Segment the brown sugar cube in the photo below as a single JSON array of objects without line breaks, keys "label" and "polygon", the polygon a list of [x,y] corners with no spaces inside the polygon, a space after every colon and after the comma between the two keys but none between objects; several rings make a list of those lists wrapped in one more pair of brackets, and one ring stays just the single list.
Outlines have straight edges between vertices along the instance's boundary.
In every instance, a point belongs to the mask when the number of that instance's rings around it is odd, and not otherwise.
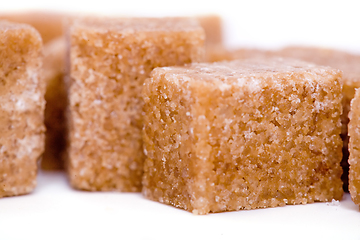
[{"label": "brown sugar cube", "polygon": [[265,60],[255,60],[193,64],[183,67],[172,67],[156,68],[144,85],[144,151],[147,157],[144,164],[143,194],[146,198],[179,207],[197,214],[205,214],[215,212],[282,206],[286,204],[302,204],[320,201],[340,200],[343,194],[341,176],[342,170],[340,166],[342,142],[340,136],[341,127],[340,116],[342,111],[341,100],[341,72],[327,67],[322,67],[295,60],[274,58]]},{"label": "brown sugar cube", "polygon": [[234,58],[232,56],[231,52],[222,45],[208,45],[207,47],[206,45],[205,62],[216,62],[228,60],[234,60]]},{"label": "brown sugar cube", "polygon": [[228,52],[223,45],[222,34],[222,20],[220,16],[216,15],[204,15],[196,17],[204,31],[206,36],[205,41],[205,50],[206,48],[205,61],[208,62],[213,62],[225,60],[231,60],[227,58]]},{"label": "brown sugar cube", "polygon": [[239,48],[231,51],[231,59],[235,60],[238,59],[244,59],[242,60],[253,58],[268,58],[277,57],[278,55],[274,52],[269,50],[253,48]]},{"label": "brown sugar cube", "polygon": [[360,90],[357,89],[354,97],[351,102],[351,109],[349,113],[350,123],[349,121],[348,129],[350,138],[349,139],[349,163],[350,167],[349,174],[349,191],[354,202],[356,204],[360,206],[360,146]]},{"label": "brown sugar cube", "polygon": [[25,194],[31,192],[36,186],[37,161],[40,157],[43,151],[44,145],[44,135],[45,129],[43,123],[44,117],[43,113],[45,104],[44,97],[45,86],[40,78],[40,72],[42,61],[41,50],[42,52],[42,41],[40,35],[34,28],[27,25],[11,23],[6,21],[0,21],[0,129],[0,197]]},{"label": "brown sugar cube", "polygon": [[204,29],[206,37],[205,44],[208,45],[221,45],[223,44],[222,39],[222,21],[220,16],[214,15],[205,15],[203,16],[198,16],[197,19],[199,22],[202,28]]},{"label": "brown sugar cube", "polygon": [[68,89],[69,99],[69,109],[68,114],[69,124],[68,169],[71,185],[79,189],[90,190],[140,191],[143,168],[144,155],[142,147],[142,130],[143,124],[142,113],[143,103],[141,92],[144,81],[155,67],[179,65],[203,60],[204,51],[203,44],[205,36],[203,30],[195,19],[185,18],[129,18],[125,19],[91,19],[74,21],[74,25],[70,29],[70,81]]},{"label": "brown sugar cube", "polygon": [[243,59],[243,60],[251,58],[265,58],[278,56],[278,54],[272,51],[260,49],[243,48],[233,49],[229,50],[221,46],[212,46],[207,48],[206,49],[206,61],[209,62],[215,62],[228,60],[232,60]]},{"label": "brown sugar cube", "polygon": [[69,21],[71,16],[54,12],[30,11],[24,12],[0,13],[0,19],[7,19],[15,22],[28,24],[33,26],[42,36],[44,44],[44,61],[43,72],[46,88],[45,101],[46,99],[45,118],[46,133],[45,142],[45,148],[41,163],[41,168],[47,170],[57,170],[63,168],[63,162],[62,158],[65,144],[65,125],[64,113],[66,105],[66,96],[63,82],[64,70],[64,57],[66,50],[65,38],[63,36],[63,23],[65,19]]},{"label": "brown sugar cube", "polygon": [[41,34],[44,44],[54,39],[63,35],[63,25],[64,15],[60,13],[52,12],[30,11],[24,12],[0,13],[0,19],[7,20],[14,22],[20,23],[24,23],[28,24],[32,26]]},{"label": "brown sugar cube", "polygon": [[60,37],[51,41],[44,46],[44,60],[43,71],[46,88],[45,98],[46,102],[45,113],[45,124],[46,128],[45,143],[45,150],[42,159],[41,168],[47,170],[56,170],[63,169],[64,161],[63,161],[65,146],[66,127],[65,114],[67,99],[64,83],[65,65],[66,42],[64,37]]},{"label": "brown sugar cube", "polygon": [[350,103],[355,93],[355,88],[360,87],[360,56],[341,51],[331,49],[312,47],[300,47],[294,46],[285,48],[276,53],[281,56],[295,58],[321,65],[328,66],[339,69],[343,71],[343,113],[341,117],[342,123],[342,131],[341,136],[343,140],[343,160],[341,164],[343,168],[343,172],[342,179],[344,183],[344,190],[348,191],[348,174],[349,169],[348,158],[349,154],[348,147],[348,132],[347,128],[349,120],[348,115],[350,108]]}]

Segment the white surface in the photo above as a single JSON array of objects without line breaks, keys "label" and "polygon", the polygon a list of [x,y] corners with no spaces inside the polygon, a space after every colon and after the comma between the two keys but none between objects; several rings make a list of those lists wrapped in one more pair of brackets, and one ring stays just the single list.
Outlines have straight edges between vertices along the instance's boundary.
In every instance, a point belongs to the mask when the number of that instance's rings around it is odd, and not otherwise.
[{"label": "white surface", "polygon": [[360,239],[360,214],[359,209],[350,199],[349,195],[345,194],[344,198],[339,204],[323,203],[317,203],[305,205],[222,213],[197,216],[180,209],[147,200],[142,197],[140,193],[83,192],[71,189],[64,173],[58,172],[53,173],[43,172],[39,175],[37,189],[31,195],[0,199],[0,239],[12,240],[25,239],[100,239],[108,240],[113,239],[196,239],[250,239]]}]

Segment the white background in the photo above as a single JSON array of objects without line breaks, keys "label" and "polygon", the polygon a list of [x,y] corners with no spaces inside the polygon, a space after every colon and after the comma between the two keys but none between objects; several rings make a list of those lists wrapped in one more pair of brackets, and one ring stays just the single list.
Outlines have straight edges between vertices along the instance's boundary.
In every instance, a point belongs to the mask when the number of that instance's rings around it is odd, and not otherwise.
[{"label": "white background", "polygon": [[288,0],[241,0],[237,1],[223,0],[212,1],[182,0],[177,1],[165,0],[99,0],[95,1],[63,0],[25,0],[19,1],[1,0],[0,11],[37,9],[107,14],[116,15],[159,16],[190,15],[216,13],[223,17],[224,23],[226,44],[231,47],[242,46],[268,48],[275,48],[290,44],[302,44],[319,45],[327,47],[334,47],[360,53],[360,1],[340,0],[342,1],[324,0],[319,1],[313,0],[292,1]]},{"label": "white background", "polygon": [[39,185],[31,195],[0,199],[0,240],[13,240],[37,239],[46,240],[63,240],[72,239],[81,240],[96,239],[101,240],[124,239],[163,239],[167,240],[178,239],[188,240],[193,239],[199,240],[214,239],[292,239],[314,239],[318,240],[327,239],[341,240],[345,239],[360,240],[360,214],[359,209],[350,199],[350,195],[346,194],[340,203],[318,203],[303,205],[212,214],[204,216],[197,216],[183,210],[144,199],[140,193],[88,192],[72,190],[63,173],[46,173],[42,172],[39,176]]},{"label": "white background", "polygon": [[[91,193],[72,190],[68,184],[64,173],[40,173],[39,184],[34,193],[24,196],[0,199],[0,240],[27,239],[143,239],[265,239],[360,239],[360,213],[347,193],[339,204],[316,203],[303,206],[289,206],[277,208],[195,216],[185,211],[142,199],[141,194],[127,193]],[[298,1],[263,0],[251,1],[198,1],[194,0],[168,1],[155,0],[141,1],[122,0],[80,1],[73,0],[47,1],[33,0],[22,1],[0,0],[0,11],[21,10],[51,10],[119,15],[154,16],[192,15],[216,13],[224,18],[224,39],[228,47],[243,47],[276,48],[291,44],[306,44],[337,48],[360,53],[360,1],[312,1],[308,0]]]}]

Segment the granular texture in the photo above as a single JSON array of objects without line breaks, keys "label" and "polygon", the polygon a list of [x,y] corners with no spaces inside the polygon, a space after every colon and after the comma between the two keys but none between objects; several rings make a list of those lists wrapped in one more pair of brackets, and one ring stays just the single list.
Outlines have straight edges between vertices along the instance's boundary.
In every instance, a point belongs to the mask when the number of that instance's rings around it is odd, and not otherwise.
[{"label": "granular texture", "polygon": [[342,112],[341,96],[341,72],[327,67],[322,67],[290,59],[267,58],[267,59],[238,60],[230,62],[192,64],[185,67],[172,67],[156,68],[144,85],[144,150],[147,157],[144,164],[143,195],[147,198],[191,211],[196,214],[280,206],[287,204],[302,204],[320,201],[340,200],[343,194],[341,178],[342,170],[340,166],[342,141],[340,137],[341,127],[340,116]]},{"label": "granular texture", "polygon": [[73,25],[70,29],[70,80],[68,88],[69,102],[68,169],[70,181],[75,188],[87,190],[92,190],[140,191],[144,157],[142,145],[142,130],[143,124],[142,113],[143,103],[141,92],[144,81],[155,67],[179,65],[203,60],[204,52],[204,32],[195,19],[179,18],[125,18],[123,19],[95,19],[75,20]]},{"label": "granular texture", "polygon": [[46,102],[45,113],[45,124],[46,128],[45,145],[45,149],[41,164],[41,168],[47,170],[54,170],[63,169],[64,161],[63,161],[65,146],[66,127],[65,112],[67,101],[66,93],[64,83],[66,42],[64,36],[51,41],[44,46],[44,60],[43,71],[46,88],[45,98]]},{"label": "granular texture", "polygon": [[348,126],[350,139],[349,140],[349,163],[350,167],[349,176],[349,191],[353,200],[355,204],[360,205],[360,92],[358,88],[354,97],[351,102],[351,109],[349,113],[350,122]]},{"label": "granular texture", "polygon": [[348,148],[348,133],[347,128],[349,120],[348,115],[350,108],[350,102],[355,93],[355,88],[360,87],[360,56],[336,50],[312,47],[288,47],[276,53],[280,55],[280,56],[296,58],[317,64],[332,67],[343,71],[343,113],[341,117],[342,121],[342,131],[341,135],[343,140],[343,159],[342,164],[344,172],[342,178],[344,185],[344,190],[347,191],[348,187],[348,173],[349,169],[348,158],[349,153]]},{"label": "granular texture", "polygon": [[45,129],[43,124],[44,118],[44,107],[45,103],[44,98],[45,85],[40,78],[40,72],[42,61],[41,50],[42,52],[42,41],[38,32],[33,28],[27,25],[10,23],[6,21],[0,21],[0,130],[1,134],[0,139],[0,197],[25,194],[31,192],[36,185],[37,161],[40,157],[43,151],[44,145],[44,135]]},{"label": "granular texture", "polygon": [[45,149],[41,163],[41,168],[47,170],[55,170],[63,168],[63,164],[62,157],[65,144],[65,125],[64,112],[66,104],[66,96],[63,82],[64,68],[65,42],[63,35],[63,23],[65,18],[71,18],[69,16],[54,12],[28,11],[22,12],[0,14],[0,19],[7,19],[14,22],[30,24],[40,33],[44,43],[44,64],[43,68],[44,80],[46,84],[46,91],[45,98],[46,102],[45,115],[46,137],[45,138]]},{"label": "granular texture", "polygon": [[54,39],[63,35],[63,25],[64,15],[54,12],[29,11],[22,12],[6,13],[0,14],[0,19],[3,19],[18,23],[25,23],[30,25],[34,27],[41,35],[44,44]]}]

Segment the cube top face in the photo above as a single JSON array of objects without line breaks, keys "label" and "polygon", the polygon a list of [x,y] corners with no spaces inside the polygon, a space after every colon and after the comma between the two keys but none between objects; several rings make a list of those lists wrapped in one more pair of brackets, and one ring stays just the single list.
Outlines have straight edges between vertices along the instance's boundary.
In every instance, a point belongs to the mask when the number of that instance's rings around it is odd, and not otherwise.
[{"label": "cube top face", "polygon": [[360,68],[358,67],[360,64],[360,56],[355,55],[345,52],[331,49],[311,47],[297,47],[288,47],[280,51],[280,55],[287,57],[292,57],[315,63],[321,65],[328,66],[342,70],[344,73],[343,79],[345,86],[360,87]]},{"label": "cube top face", "polygon": [[86,18],[78,19],[74,20],[73,27],[82,29],[101,33],[108,32],[112,32],[124,35],[133,35],[134,33],[149,32],[178,32],[199,31],[201,28],[199,24],[196,19],[190,18],[173,17],[173,18],[167,17],[169,18]]},{"label": "cube top face", "polygon": [[[22,24],[14,23],[4,20],[0,20],[0,33],[2,34],[1,43],[2,45],[6,43],[10,44],[9,39],[15,35],[20,39],[17,40],[22,41],[24,41],[25,52],[28,48],[25,47],[29,47],[31,46],[26,46],[25,43],[29,43],[33,44],[32,48],[36,48],[40,46],[38,45],[42,45],[42,40],[40,34],[31,26],[26,24]],[[20,44],[23,42],[16,42],[18,43],[13,42],[12,44]]]},{"label": "cube top face", "polygon": [[203,60],[204,51],[203,46],[205,37],[203,29],[199,26],[196,20],[182,19],[169,19],[120,19],[112,21],[90,19],[75,21],[69,32],[70,52],[70,75],[71,79],[69,83],[69,116],[70,124],[69,137],[70,141],[69,154],[70,159],[69,172],[72,185],[78,188],[92,190],[139,191],[141,187],[142,166],[144,159],[142,147],[142,128],[143,124],[142,113],[143,101],[141,95],[144,81],[155,67],[179,65]]},{"label": "cube top face", "polygon": [[43,151],[44,130],[43,121],[43,114],[45,102],[44,97],[45,84],[40,77],[40,71],[42,64],[42,41],[40,36],[36,30],[28,25],[16,24],[0,21],[0,95],[1,99],[0,110],[0,160],[0,197],[16,195],[28,193],[35,187],[37,162]]},{"label": "cube top face", "polygon": [[32,58],[37,57],[42,46],[42,40],[40,34],[32,27],[28,25],[24,24],[18,24],[0,20],[0,58],[4,59],[1,65],[0,74],[5,74],[10,71],[11,71],[13,67],[12,64],[16,63],[20,63],[23,61],[28,61]]},{"label": "cube top face", "polygon": [[322,82],[331,81],[336,74],[340,79],[341,72],[337,70],[327,67],[319,67],[313,64],[308,63],[292,59],[288,59],[272,57],[256,57],[245,60],[237,60],[226,62],[214,63],[210,64],[206,63],[197,63],[182,67],[168,67],[155,69],[151,75],[154,76],[162,73],[174,80],[184,82],[189,81],[191,85],[198,82],[202,82],[210,85],[226,87],[226,85],[231,86],[237,86],[247,88],[253,91],[270,84],[282,88],[284,83],[297,82],[313,82],[318,81]]},{"label": "cube top face", "polygon": [[[149,19],[137,18],[125,18],[123,19],[84,19],[75,21],[73,25],[70,29],[71,52],[72,58],[77,57],[83,63],[95,70],[101,72],[106,75],[113,75],[117,72],[124,74],[117,74],[117,78],[127,79],[128,78],[145,79],[154,67],[164,66],[164,61],[166,66],[173,65],[181,65],[188,63],[202,61],[204,56],[204,49],[202,48],[205,38],[203,29],[198,24],[196,20],[189,18],[153,18]],[[126,68],[132,68],[132,71],[126,71]]]},{"label": "cube top face", "polygon": [[321,67],[297,61],[289,64],[282,60],[254,60],[248,61],[223,62],[214,64],[193,64],[183,67],[168,67],[155,69],[144,85],[145,113],[144,140],[147,158],[145,162],[143,184],[143,194],[148,198],[183,208],[198,213],[203,213],[277,206],[335,199],[340,199],[342,195],[341,169],[340,165],[342,142],[340,138],[341,92],[341,71]]},{"label": "cube top face", "polygon": [[[23,92],[25,87],[23,81],[28,81],[28,79],[24,79],[24,74],[33,74],[33,77],[38,78],[38,71],[37,71],[41,64],[40,60],[42,48],[42,41],[38,32],[31,26],[24,24],[18,24],[5,21],[0,21],[0,56],[1,60],[0,77],[0,82],[1,86],[0,91],[0,96],[12,94],[32,94],[28,92]],[[33,97],[37,99],[41,97],[36,94],[37,89],[33,89],[35,94]],[[34,72],[28,72],[34,69]],[[3,103],[3,107],[7,106]]]}]

